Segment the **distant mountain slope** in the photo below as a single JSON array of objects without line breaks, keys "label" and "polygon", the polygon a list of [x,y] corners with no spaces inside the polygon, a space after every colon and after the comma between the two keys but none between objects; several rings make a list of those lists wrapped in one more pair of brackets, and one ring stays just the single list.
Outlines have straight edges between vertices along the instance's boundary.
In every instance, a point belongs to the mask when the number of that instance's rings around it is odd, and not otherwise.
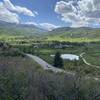
[{"label": "distant mountain slope", "polygon": [[84,38],[94,40],[92,39],[96,39],[100,40],[100,28],[92,28],[84,27],[78,28],[64,27],[55,29],[49,32],[47,32],[47,31],[37,27],[38,26],[33,25],[19,24],[13,24],[1,21],[0,22],[0,35],[9,35],[20,36],[18,35],[27,36],[33,36],[33,37],[37,36],[41,37],[42,36],[47,37],[43,39],[50,40],[61,40],[61,41],[63,40],[68,41],[68,39],[72,41],[74,41],[71,39],[77,39],[78,41],[82,41],[82,37],[84,42]]},{"label": "distant mountain slope", "polygon": [[0,35],[21,35],[30,36],[31,35],[36,36],[41,35],[41,33],[47,32],[44,30],[39,28],[34,25],[31,25],[19,24],[8,23],[6,22],[0,21]]},{"label": "distant mountain slope", "polygon": [[76,28],[64,27],[62,28],[58,28],[51,31],[47,33],[48,35],[48,36],[52,37],[56,37],[69,38],[92,38],[90,39],[95,38],[100,38],[100,29],[98,28],[90,28],[86,27]]}]

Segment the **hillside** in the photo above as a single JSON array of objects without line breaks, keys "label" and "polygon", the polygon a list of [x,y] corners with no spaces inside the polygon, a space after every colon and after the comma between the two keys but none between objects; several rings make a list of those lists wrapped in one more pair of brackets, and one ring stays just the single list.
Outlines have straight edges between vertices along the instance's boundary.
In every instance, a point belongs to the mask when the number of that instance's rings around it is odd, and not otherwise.
[{"label": "hillside", "polygon": [[47,33],[47,40],[59,40],[63,41],[66,40],[64,41],[69,40],[67,41],[72,40],[75,42],[78,42],[75,40],[81,41],[83,38],[83,42],[85,38],[85,41],[87,39],[92,41],[93,40],[98,40],[96,41],[100,40],[100,29],[98,28],[87,28],[89,27],[85,28],[87,27],[76,28],[64,27],[62,28],[58,28],[51,31]]},{"label": "hillside", "polygon": [[100,29],[98,28],[84,28],[86,27],[78,28],[72,28],[68,27],[70,28],[66,27],[65,28],[61,28],[55,29],[49,32],[49,35],[55,35],[53,36],[58,35],[64,37],[78,38],[84,37],[91,38],[96,38],[100,37]]},{"label": "hillside", "polygon": [[98,28],[92,28],[86,27],[76,28],[66,27],[58,28],[48,32],[47,31],[40,28],[34,25],[18,24],[9,23],[1,21],[0,22],[0,35],[5,35],[6,37],[9,36],[28,36],[28,37],[32,36],[32,39],[34,36],[34,38],[38,36],[39,37],[41,38],[41,36],[44,37],[42,36],[46,37],[42,39],[44,40],[51,41],[62,41],[77,42],[81,42],[96,41],[100,41],[100,29]]},{"label": "hillside", "polygon": [[36,36],[40,35],[40,34],[45,32],[45,30],[39,28],[34,25],[31,25],[19,24],[8,23],[6,22],[0,21],[0,35],[19,35],[28,36],[33,35],[31,36]]}]

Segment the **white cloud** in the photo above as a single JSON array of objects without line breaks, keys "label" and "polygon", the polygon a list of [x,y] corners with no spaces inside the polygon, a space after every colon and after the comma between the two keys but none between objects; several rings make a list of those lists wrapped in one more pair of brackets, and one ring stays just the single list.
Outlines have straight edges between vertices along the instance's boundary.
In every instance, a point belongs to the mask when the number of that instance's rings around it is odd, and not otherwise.
[{"label": "white cloud", "polygon": [[18,13],[25,14],[23,15],[31,16],[35,17],[35,13],[34,15],[31,11],[24,7],[16,6],[15,5],[15,9],[10,9],[8,10],[15,11]]},{"label": "white cloud", "polygon": [[11,0],[3,0],[3,2],[0,2],[0,20],[12,23],[19,23],[20,22],[20,18],[18,14],[21,14],[34,17],[39,14],[35,11],[32,12],[32,11],[24,7],[14,5],[9,1]]},{"label": "white cloud", "polygon": [[4,3],[5,7],[11,11],[15,11],[15,12],[19,13],[30,16],[34,16],[34,18],[37,12],[36,11],[32,12],[32,11],[24,7],[18,6],[13,5],[10,1],[11,0],[4,0]]},{"label": "white cloud", "polygon": [[26,22],[22,24],[30,25],[34,25],[37,26],[39,25],[35,22]]},{"label": "white cloud", "polygon": [[80,22],[75,23],[77,22],[73,22],[71,27],[88,27],[89,25],[89,23],[85,21],[78,21]]},{"label": "white cloud", "polygon": [[49,23],[40,23],[39,26],[44,29],[50,31],[56,28],[60,27],[61,26],[57,26],[53,24]]},{"label": "white cloud", "polygon": [[67,0],[65,1],[60,1],[56,3],[55,8],[55,12],[61,15],[62,18],[60,19],[66,22],[70,22],[72,25],[70,26],[75,27],[89,26],[91,24],[100,24],[100,0]]},{"label": "white cloud", "polygon": [[13,23],[19,23],[19,16],[15,13],[10,12],[9,10],[5,8],[2,2],[0,2],[0,20]]},{"label": "white cloud", "polygon": [[92,18],[100,18],[100,0],[81,0],[83,1],[79,1],[78,4],[82,13],[87,17]]},{"label": "white cloud", "polygon": [[71,12],[73,12],[73,8],[71,4],[63,1],[59,1],[61,2],[57,2],[55,9],[55,12],[59,13],[57,14],[63,13],[63,14]]}]

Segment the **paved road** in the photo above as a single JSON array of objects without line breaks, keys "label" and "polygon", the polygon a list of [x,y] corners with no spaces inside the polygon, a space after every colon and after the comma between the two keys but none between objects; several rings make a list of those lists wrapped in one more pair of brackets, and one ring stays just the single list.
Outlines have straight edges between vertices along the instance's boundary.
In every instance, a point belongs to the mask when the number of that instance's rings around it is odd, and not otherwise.
[{"label": "paved road", "polygon": [[89,66],[94,67],[100,69],[100,66],[97,66],[87,62],[85,58],[84,59],[83,55],[87,54],[84,52],[80,54],[80,56],[85,64]]},{"label": "paved road", "polygon": [[[69,72],[62,69],[61,69],[54,67],[46,62],[42,59],[36,56],[30,54],[26,54],[26,56],[32,59],[36,62],[45,70],[50,70],[56,73],[58,73],[62,72],[67,74],[68,75],[75,76],[75,73]],[[87,77],[84,78],[89,79],[94,79],[95,81],[99,81],[100,83],[100,78],[92,77],[85,76]],[[80,54],[80,56],[81,56],[81,55]]]},{"label": "paved road", "polygon": [[42,59],[36,56],[29,54],[25,54],[36,62],[45,70],[50,70],[57,73],[60,72],[66,73],[72,75],[76,75],[74,73],[68,72],[62,69],[61,69],[54,67],[46,62]]}]

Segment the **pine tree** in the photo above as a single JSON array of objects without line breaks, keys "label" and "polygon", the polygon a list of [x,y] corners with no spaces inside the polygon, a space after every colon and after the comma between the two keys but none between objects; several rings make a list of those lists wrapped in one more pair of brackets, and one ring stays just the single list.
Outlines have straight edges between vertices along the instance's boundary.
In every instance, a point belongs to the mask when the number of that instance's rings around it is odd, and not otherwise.
[{"label": "pine tree", "polygon": [[61,58],[61,54],[58,52],[56,52],[54,60],[54,66],[60,68],[64,67],[63,66],[63,59]]}]

